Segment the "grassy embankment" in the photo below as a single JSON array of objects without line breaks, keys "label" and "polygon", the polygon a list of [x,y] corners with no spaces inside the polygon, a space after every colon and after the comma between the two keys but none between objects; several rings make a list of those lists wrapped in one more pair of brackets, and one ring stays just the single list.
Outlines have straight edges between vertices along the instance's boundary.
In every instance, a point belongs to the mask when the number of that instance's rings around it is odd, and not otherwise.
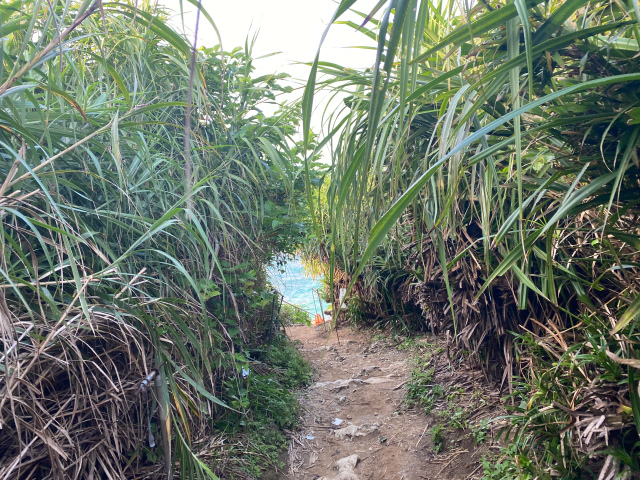
[{"label": "grassy embankment", "polygon": [[[271,117],[262,113],[261,104],[276,101],[284,74],[254,78],[250,49],[197,48],[167,23],[168,14],[152,2],[51,1],[27,0],[0,3],[0,479],[37,478],[118,478],[211,477],[224,466],[221,460],[232,448],[226,438],[235,438],[234,448],[263,454],[231,466],[255,473],[263,460],[273,461],[273,447],[284,443],[279,428],[295,422],[295,402],[288,390],[307,381],[298,364],[299,378],[291,379],[279,352],[292,352],[284,343],[271,351],[272,366],[262,365],[272,302],[263,267],[278,254],[294,251],[306,234],[306,212],[299,175],[303,152],[292,137],[298,122],[297,109],[283,108]],[[241,368],[264,370],[242,380]],[[213,21],[202,8],[200,22]]]}]

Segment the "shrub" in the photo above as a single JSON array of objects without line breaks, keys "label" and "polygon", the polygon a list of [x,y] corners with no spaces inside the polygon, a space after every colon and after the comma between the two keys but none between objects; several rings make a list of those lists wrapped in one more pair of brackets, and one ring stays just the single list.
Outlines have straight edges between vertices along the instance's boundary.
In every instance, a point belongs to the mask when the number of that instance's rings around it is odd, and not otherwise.
[{"label": "shrub", "polygon": [[279,318],[282,325],[292,325],[294,324],[311,325],[311,318],[309,313],[302,309],[292,305],[287,304],[283,304],[280,311]]}]

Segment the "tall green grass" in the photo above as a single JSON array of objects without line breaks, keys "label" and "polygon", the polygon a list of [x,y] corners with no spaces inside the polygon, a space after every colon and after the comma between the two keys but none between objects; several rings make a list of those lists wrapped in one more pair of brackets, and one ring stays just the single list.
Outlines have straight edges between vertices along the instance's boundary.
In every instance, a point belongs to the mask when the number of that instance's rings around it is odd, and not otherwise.
[{"label": "tall green grass", "polygon": [[[568,476],[585,474],[584,465],[570,460],[596,452],[626,459],[608,463],[595,473],[638,469],[630,459],[637,454],[638,417],[637,385],[633,373],[638,367],[638,276],[640,240],[638,228],[640,64],[637,2],[532,1],[464,3],[392,0],[380,3],[380,12],[361,12],[362,25],[353,25],[367,35],[374,33],[378,42],[376,61],[369,70],[355,71],[315,59],[303,103],[305,127],[309,127],[314,93],[319,87],[344,91],[349,97],[324,126],[333,142],[331,180],[325,203],[319,202],[316,255],[327,260],[333,271],[345,272],[350,287],[377,301],[363,304],[365,319],[385,314],[395,327],[448,330],[513,392],[515,374],[528,376],[522,436],[556,449],[559,454],[545,466]],[[534,378],[543,373],[529,369],[532,361],[546,372],[546,355],[561,355],[561,371],[554,372],[563,393],[532,394],[547,388]],[[530,361],[530,342],[549,346],[546,354],[538,351]],[[613,387],[620,399],[613,402],[600,383]],[[336,13],[336,18],[356,2],[343,1]],[[586,442],[581,436],[589,425],[597,432]],[[595,349],[588,359],[571,352]],[[616,376],[608,377],[606,371],[617,364]],[[597,412],[607,420],[596,427]],[[610,440],[606,428],[618,433]]]},{"label": "tall green grass", "polygon": [[[150,1],[125,2],[20,0],[0,4],[0,346],[0,478],[136,478],[140,475],[191,478],[215,475],[196,453],[205,450],[213,421],[231,408],[222,397],[222,380],[247,360],[239,351],[261,337],[260,310],[269,302],[260,270],[275,254],[295,249],[304,233],[305,208],[299,195],[301,158],[293,137],[298,112],[284,108],[271,118],[261,111],[261,104],[274,102],[282,75],[253,78],[250,45],[226,53],[218,47],[193,49],[189,39],[168,25],[168,13]],[[212,19],[201,6],[202,22]],[[154,379],[145,389],[144,378]],[[164,466],[152,460],[164,457]]]}]

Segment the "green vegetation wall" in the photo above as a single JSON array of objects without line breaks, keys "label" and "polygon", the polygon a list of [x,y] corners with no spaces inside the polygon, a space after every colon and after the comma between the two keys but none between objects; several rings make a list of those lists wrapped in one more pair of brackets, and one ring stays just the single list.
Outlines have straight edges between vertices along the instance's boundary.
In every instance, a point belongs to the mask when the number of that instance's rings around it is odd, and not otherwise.
[{"label": "green vegetation wall", "polygon": [[[346,22],[377,42],[377,57],[371,69],[356,71],[316,59],[303,102],[306,129],[310,121],[315,89],[326,88],[342,92],[347,98],[327,123],[325,141],[333,141],[331,180],[325,198],[317,203],[317,240],[307,253],[328,262],[332,277],[353,289],[348,311],[363,321],[385,320],[397,330],[416,328],[451,333],[464,350],[514,396],[516,436],[536,456],[541,469],[528,478],[589,478],[639,470],[640,399],[638,395],[640,286],[640,164],[637,157],[640,140],[640,13],[638,2],[538,1],[430,2],[418,0],[380,1],[372,12],[362,12],[360,24]],[[336,20],[348,7],[359,8],[358,2],[344,0],[337,9]]]},{"label": "green vegetation wall", "polygon": [[[222,396],[222,381],[237,370],[245,346],[259,342],[267,328],[264,309],[271,304],[262,268],[277,253],[294,251],[304,234],[306,213],[301,192],[299,148],[292,139],[297,123],[296,109],[283,109],[273,116],[264,115],[260,105],[274,102],[284,75],[254,78],[250,48],[223,52],[219,47],[194,49],[190,42],[167,24],[167,14],[153,2],[50,1],[23,0],[0,3],[0,478],[156,478],[178,469],[182,478],[212,474],[196,454],[205,448],[213,423],[230,411]],[[203,9],[201,22],[212,20]],[[154,462],[164,455],[166,467]]]}]

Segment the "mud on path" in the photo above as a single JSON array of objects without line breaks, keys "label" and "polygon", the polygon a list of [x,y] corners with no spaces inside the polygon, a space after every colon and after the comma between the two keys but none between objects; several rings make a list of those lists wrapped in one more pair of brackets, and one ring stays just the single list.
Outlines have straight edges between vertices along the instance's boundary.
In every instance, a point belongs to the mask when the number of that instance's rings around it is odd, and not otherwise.
[{"label": "mud on path", "polygon": [[[298,480],[405,480],[481,478],[483,473],[480,461],[483,455],[491,455],[493,431],[491,426],[484,434],[487,439],[478,447],[468,427],[443,432],[440,448],[432,437],[432,428],[442,422],[452,407],[451,398],[438,400],[431,415],[426,415],[421,405],[409,410],[406,405],[406,387],[412,367],[411,358],[419,352],[399,349],[392,341],[375,341],[370,334],[342,329],[337,333],[325,334],[323,326],[315,327],[293,326],[286,329],[291,340],[299,340],[302,353],[315,369],[314,382],[300,399],[304,410],[301,429],[293,435],[288,454],[288,472],[280,477]],[[481,372],[466,370],[463,365],[453,370],[447,355],[440,350],[440,358],[434,362],[434,382],[440,382],[451,391],[454,384],[458,400],[467,413],[468,426],[476,425],[480,418],[494,417],[502,413],[498,394],[482,384]],[[449,410],[437,417],[438,402]]]}]

